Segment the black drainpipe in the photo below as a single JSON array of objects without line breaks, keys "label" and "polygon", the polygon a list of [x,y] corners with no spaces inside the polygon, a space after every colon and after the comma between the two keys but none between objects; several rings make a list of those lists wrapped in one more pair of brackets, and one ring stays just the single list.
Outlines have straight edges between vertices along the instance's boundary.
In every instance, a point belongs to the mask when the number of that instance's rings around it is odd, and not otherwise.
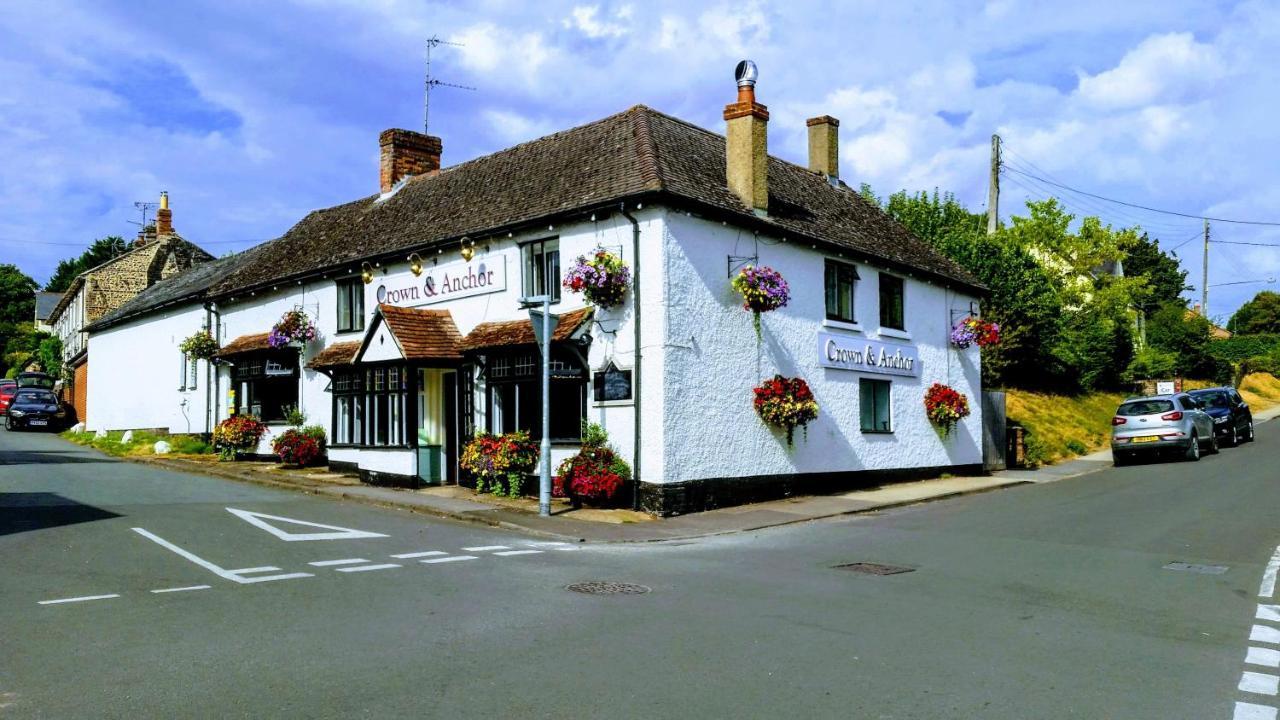
[{"label": "black drainpipe", "polygon": [[632,292],[633,304],[634,357],[633,366],[634,437],[633,478],[633,510],[640,510],[639,488],[640,484],[642,455],[641,446],[642,431],[641,394],[641,338],[640,267],[640,227],[636,218],[626,211],[625,202],[620,205],[620,212],[632,225],[634,279]]},{"label": "black drainpipe", "polygon": [[[206,363],[206,426],[205,433],[210,434],[217,420],[214,402],[218,396],[214,384],[217,380],[217,373],[214,364],[214,359],[210,358]],[[220,332],[220,314],[215,308],[214,302],[206,301],[204,307],[206,314],[206,328],[221,347]]]}]

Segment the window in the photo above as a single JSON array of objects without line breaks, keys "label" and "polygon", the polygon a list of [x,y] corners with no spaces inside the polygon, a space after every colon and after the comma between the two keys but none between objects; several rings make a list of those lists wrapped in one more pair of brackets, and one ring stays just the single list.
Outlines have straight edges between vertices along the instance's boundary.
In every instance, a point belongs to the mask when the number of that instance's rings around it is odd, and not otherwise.
[{"label": "window", "polygon": [[198,361],[195,357],[185,358],[185,363],[187,367],[187,375],[186,390],[195,390],[198,386]]},{"label": "window", "polygon": [[[487,376],[488,412],[488,430],[494,434],[525,430],[535,439],[540,439],[542,433],[540,360],[536,354],[525,353],[490,358]],[[580,362],[569,354],[562,355],[553,350],[551,366],[550,401],[550,428],[552,441],[580,441],[582,420],[585,416],[586,402],[586,373]],[[502,367],[506,372],[497,375],[492,371]],[[517,372],[509,372],[513,365]]]},{"label": "window", "polygon": [[524,246],[524,295],[531,296],[550,294],[553,302],[560,300],[560,261],[557,238],[532,242]]},{"label": "window", "polygon": [[855,266],[831,260],[825,260],[825,283],[826,315],[827,319],[852,323],[856,322],[854,310],[854,286],[859,277]]},{"label": "window", "polygon": [[904,315],[904,283],[902,278],[880,272],[879,277],[880,327],[905,330]]},{"label": "window", "polygon": [[861,378],[859,391],[860,399],[861,430],[865,433],[892,433],[890,394],[891,383],[887,381]]},{"label": "window", "polygon": [[340,445],[405,447],[408,443],[408,380],[410,376],[408,369],[398,365],[358,368],[336,371],[332,386],[334,398],[333,419],[333,444]]},{"label": "window", "polygon": [[277,353],[265,353],[243,356],[236,360],[233,375],[236,386],[237,413],[255,415],[265,422],[283,421],[286,408],[297,407],[299,394],[298,367],[298,353],[286,351]]},{"label": "window", "polygon": [[364,329],[364,294],[363,283],[360,277],[337,281],[337,333],[360,331]]},{"label": "window", "polygon": [[611,361],[605,369],[595,373],[593,380],[594,400],[598,402],[611,401],[623,401],[632,399],[632,370],[619,370]]},{"label": "window", "polygon": [[187,366],[190,361],[188,356],[184,353],[181,356],[179,382],[179,390],[184,391],[188,388],[186,387],[188,374]]}]

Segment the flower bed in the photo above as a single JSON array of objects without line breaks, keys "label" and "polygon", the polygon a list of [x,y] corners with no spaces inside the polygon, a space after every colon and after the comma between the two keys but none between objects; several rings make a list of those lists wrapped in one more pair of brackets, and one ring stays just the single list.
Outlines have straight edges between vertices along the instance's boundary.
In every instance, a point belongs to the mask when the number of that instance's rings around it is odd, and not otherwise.
[{"label": "flower bed", "polygon": [[532,471],[538,461],[539,451],[538,444],[529,439],[528,432],[519,431],[502,435],[480,432],[463,448],[459,465],[475,479],[477,492],[517,497],[522,494],[524,476]]},{"label": "flower bed", "polygon": [[601,308],[612,308],[622,303],[630,283],[630,269],[619,256],[598,247],[591,256],[579,256],[572,267],[567,270],[562,285],[571,292],[582,292],[587,301]]},{"label": "flower bed", "polygon": [[950,333],[950,341],[958,348],[967,348],[976,343],[980,347],[987,347],[997,344],[1001,338],[999,324],[976,317],[968,316],[957,323]]},{"label": "flower bed", "polygon": [[220,348],[217,342],[207,329],[201,329],[185,339],[180,343],[180,349],[182,353],[192,358],[208,360],[214,357]]},{"label": "flower bed", "polygon": [[930,420],[944,435],[948,434],[957,422],[970,414],[969,404],[966,396],[950,387],[940,383],[934,383],[926,393],[924,401],[927,414]]},{"label": "flower bed", "polygon": [[304,311],[299,309],[294,309],[284,313],[281,318],[273,327],[268,336],[268,345],[273,348],[280,348],[296,343],[305,343],[314,340],[318,335],[317,328]]},{"label": "flower bed", "polygon": [[789,286],[780,273],[768,267],[755,267],[748,265],[741,270],[731,283],[734,290],[741,294],[743,299],[743,309],[753,312],[753,322],[758,339],[761,333],[761,313],[772,311],[787,305],[789,298]]},{"label": "flower bed", "polygon": [[236,415],[228,418],[219,423],[215,428],[212,435],[215,448],[218,452],[221,460],[233,460],[236,452],[240,452],[256,447],[266,427],[257,417],[250,415]]},{"label": "flower bed", "polygon": [[786,431],[788,447],[792,447],[794,430],[797,426],[805,430],[807,440],[807,424],[818,416],[819,407],[806,381],[802,378],[789,378],[776,374],[775,377],[754,388],[754,406],[758,415],[766,424]]}]

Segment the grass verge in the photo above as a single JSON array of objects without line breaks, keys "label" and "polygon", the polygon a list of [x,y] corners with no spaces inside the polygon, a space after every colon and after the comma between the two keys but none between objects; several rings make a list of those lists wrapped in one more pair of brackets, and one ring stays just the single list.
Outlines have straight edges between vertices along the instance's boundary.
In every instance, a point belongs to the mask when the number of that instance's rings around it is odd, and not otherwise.
[{"label": "grass verge", "polygon": [[118,457],[154,455],[154,444],[162,439],[171,445],[171,455],[212,455],[213,447],[196,435],[161,435],[145,431],[134,431],[132,441],[127,444],[120,442],[124,432],[120,431],[108,432],[105,438],[97,438],[93,432],[74,433],[69,430],[61,433],[61,437],[78,444],[91,447],[107,454]]}]

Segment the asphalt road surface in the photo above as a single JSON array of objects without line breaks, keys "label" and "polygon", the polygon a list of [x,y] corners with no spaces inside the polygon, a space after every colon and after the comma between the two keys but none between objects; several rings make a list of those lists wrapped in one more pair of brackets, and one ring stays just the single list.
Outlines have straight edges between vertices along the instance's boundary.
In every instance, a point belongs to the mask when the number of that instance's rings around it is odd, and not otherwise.
[{"label": "asphalt road surface", "polygon": [[[0,718],[634,718],[1237,718],[1275,718],[1280,599],[1265,596],[1280,538],[1280,423],[1259,426],[1258,442],[1192,463],[1149,464],[868,515],[698,541],[640,545],[557,545],[512,533],[120,462],[39,433],[0,434]],[[594,581],[641,584],[651,593],[597,595],[565,591],[565,585]],[[834,568],[861,561],[913,569],[885,577]]]}]

